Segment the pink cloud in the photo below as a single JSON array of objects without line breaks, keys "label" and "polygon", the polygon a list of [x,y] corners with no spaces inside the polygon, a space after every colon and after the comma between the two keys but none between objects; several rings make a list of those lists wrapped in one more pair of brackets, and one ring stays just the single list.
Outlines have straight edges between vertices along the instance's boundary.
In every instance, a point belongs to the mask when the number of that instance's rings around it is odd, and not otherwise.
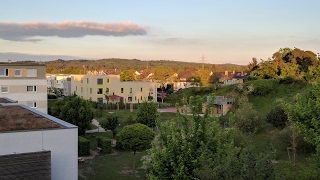
[{"label": "pink cloud", "polygon": [[147,33],[148,27],[143,27],[131,22],[117,23],[103,23],[83,21],[75,22],[66,21],[62,22],[51,23],[43,22],[22,22],[18,23],[12,22],[0,22],[0,39],[3,39],[13,41],[39,41],[39,39],[34,39],[31,37],[38,36],[55,36],[65,38],[83,37],[88,35],[107,36],[123,36],[146,35]]}]

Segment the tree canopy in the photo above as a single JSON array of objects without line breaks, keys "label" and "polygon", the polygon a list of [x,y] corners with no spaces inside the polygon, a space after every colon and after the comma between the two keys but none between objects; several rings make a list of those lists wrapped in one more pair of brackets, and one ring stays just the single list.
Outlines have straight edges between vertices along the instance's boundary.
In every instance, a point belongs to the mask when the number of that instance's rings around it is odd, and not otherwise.
[{"label": "tree canopy", "polygon": [[134,173],[135,161],[135,155],[137,151],[140,151],[145,150],[151,147],[151,142],[155,137],[155,133],[148,127],[142,124],[136,123],[138,124],[129,125],[124,127],[117,135],[117,139],[124,149],[127,150],[133,151],[134,155],[133,171]]},{"label": "tree canopy", "polygon": [[107,115],[100,123],[101,127],[105,129],[111,130],[113,134],[113,139],[114,137],[116,127],[120,124],[119,123],[118,116],[113,114],[107,114]]},{"label": "tree canopy", "polygon": [[78,131],[79,135],[80,135],[84,134],[87,129],[89,129],[93,118],[93,110],[88,101],[85,100],[81,98],[76,95],[66,97],[64,100],[59,100],[56,102],[52,108],[51,115],[70,123],[75,125],[78,126]]},{"label": "tree canopy", "polygon": [[154,127],[155,125],[156,120],[159,116],[159,114],[158,110],[156,106],[153,102],[143,101],[140,105],[137,114],[137,119],[136,117],[137,122],[145,125],[149,127]]}]

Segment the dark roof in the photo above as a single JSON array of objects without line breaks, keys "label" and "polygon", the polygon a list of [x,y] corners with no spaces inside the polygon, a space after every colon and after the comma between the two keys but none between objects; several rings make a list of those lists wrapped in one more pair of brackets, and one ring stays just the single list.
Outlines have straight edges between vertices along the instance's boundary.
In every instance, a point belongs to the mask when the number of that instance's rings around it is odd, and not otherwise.
[{"label": "dark roof", "polygon": [[226,71],[224,72],[216,72],[214,73],[216,77],[218,77],[220,79],[222,78],[226,80],[227,79],[243,79],[248,76],[249,76],[250,72],[249,71],[233,72],[235,71],[231,72],[233,71],[230,72]]},{"label": "dark roof", "polygon": [[39,152],[27,153],[16,154],[4,155],[0,155],[0,179],[3,180],[26,179],[35,180],[33,179],[50,180],[51,178],[51,152],[49,151],[43,151]]}]

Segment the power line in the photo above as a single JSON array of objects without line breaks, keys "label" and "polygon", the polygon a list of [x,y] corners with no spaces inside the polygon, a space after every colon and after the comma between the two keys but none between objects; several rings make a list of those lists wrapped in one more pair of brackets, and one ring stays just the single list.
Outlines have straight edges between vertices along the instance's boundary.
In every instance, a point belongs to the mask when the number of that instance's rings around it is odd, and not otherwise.
[{"label": "power line", "polygon": [[204,64],[205,60],[204,53],[202,57],[199,58],[201,58],[202,66],[203,71],[204,69]]}]

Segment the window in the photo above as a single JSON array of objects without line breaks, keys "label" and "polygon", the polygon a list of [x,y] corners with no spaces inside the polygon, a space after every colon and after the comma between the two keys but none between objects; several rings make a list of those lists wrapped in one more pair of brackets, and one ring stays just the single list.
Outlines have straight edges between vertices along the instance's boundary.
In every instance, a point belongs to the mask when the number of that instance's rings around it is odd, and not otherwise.
[{"label": "window", "polygon": [[128,97],[128,102],[132,102],[132,97]]},{"label": "window", "polygon": [[0,76],[4,76],[7,77],[9,73],[8,70],[9,69],[6,69],[0,68]]},{"label": "window", "polygon": [[87,84],[89,84],[89,78],[87,78]]},{"label": "window", "polygon": [[144,88],[141,87],[141,92],[144,92]]},{"label": "window", "polygon": [[27,92],[36,92],[37,91],[36,86],[27,86]]},{"label": "window", "polygon": [[97,94],[103,94],[103,88],[98,88],[97,90]]},{"label": "window", "polygon": [[83,78],[81,78],[81,83],[83,83]]},{"label": "window", "polygon": [[108,77],[107,79],[107,83],[110,83],[110,79]]},{"label": "window", "polygon": [[27,101],[27,106],[28,106],[32,108],[36,108],[37,106],[37,105],[36,101]]},{"label": "window", "polygon": [[103,79],[102,78],[98,78],[97,80],[97,84],[100,85],[104,84],[103,83]]},{"label": "window", "polygon": [[142,96],[141,95],[140,100],[142,100]]},{"label": "window", "polygon": [[92,94],[92,88],[90,88],[90,94]]},{"label": "window", "polygon": [[14,76],[17,77],[21,77],[21,69],[14,69]]},{"label": "window", "polygon": [[37,77],[37,69],[26,69],[26,76],[29,77]]},{"label": "window", "polygon": [[9,87],[7,86],[1,86],[1,93],[8,93],[9,91]]},{"label": "window", "polygon": [[76,85],[75,90],[77,93],[77,87]]},{"label": "window", "polygon": [[121,93],[124,93],[124,88],[121,88]]},{"label": "window", "polygon": [[136,102],[137,98],[135,95],[135,100]]},{"label": "window", "polygon": [[132,88],[130,88],[130,93],[132,93]]},{"label": "window", "polygon": [[81,91],[82,94],[83,90],[83,88],[82,86],[80,91]]},{"label": "window", "polygon": [[106,94],[110,93],[109,92],[109,88],[106,88]]},{"label": "window", "polygon": [[103,103],[103,98],[97,98],[97,100],[99,103]]}]

